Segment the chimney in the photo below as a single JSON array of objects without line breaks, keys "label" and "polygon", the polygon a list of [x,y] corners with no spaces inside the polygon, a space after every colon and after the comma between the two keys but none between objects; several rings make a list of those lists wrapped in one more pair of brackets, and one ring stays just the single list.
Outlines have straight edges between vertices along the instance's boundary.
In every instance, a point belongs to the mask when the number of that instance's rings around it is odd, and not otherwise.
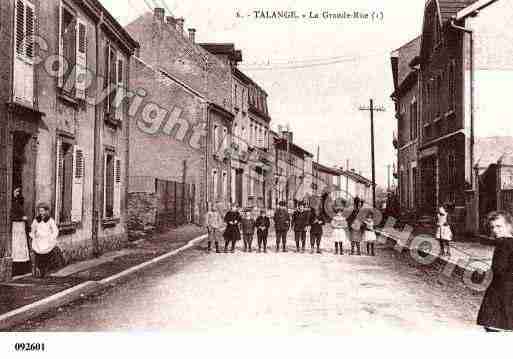
[{"label": "chimney", "polygon": [[170,26],[174,28],[176,28],[176,19],[172,16],[166,16],[166,23]]},{"label": "chimney", "polygon": [[165,12],[164,8],[156,7],[154,10],[154,15],[155,19],[162,23],[164,22]]},{"label": "chimney", "polygon": [[286,139],[289,143],[293,143],[293,135],[291,131],[282,131],[282,138]]},{"label": "chimney", "polygon": [[196,29],[192,28],[191,28],[189,29],[188,30],[189,36],[189,40],[193,43],[195,43],[195,37]]},{"label": "chimney", "polygon": [[183,35],[184,31],[184,18],[179,18],[177,19],[176,20],[176,28],[179,33]]}]

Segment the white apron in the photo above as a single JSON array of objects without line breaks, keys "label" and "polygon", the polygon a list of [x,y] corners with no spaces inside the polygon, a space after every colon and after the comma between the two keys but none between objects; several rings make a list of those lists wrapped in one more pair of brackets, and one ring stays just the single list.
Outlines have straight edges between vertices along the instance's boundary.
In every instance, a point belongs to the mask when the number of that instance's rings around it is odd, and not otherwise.
[{"label": "white apron", "polygon": [[12,222],[12,262],[26,262],[30,260],[28,244],[27,239],[25,226],[25,222],[21,221]]}]

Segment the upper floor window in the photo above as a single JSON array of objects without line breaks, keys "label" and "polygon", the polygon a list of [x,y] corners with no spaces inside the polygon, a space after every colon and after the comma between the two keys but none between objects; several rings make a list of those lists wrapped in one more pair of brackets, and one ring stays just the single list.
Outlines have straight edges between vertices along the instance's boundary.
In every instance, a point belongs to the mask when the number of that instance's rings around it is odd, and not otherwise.
[{"label": "upper floor window", "polygon": [[14,93],[15,99],[20,100],[33,106],[34,96],[34,68],[33,64],[34,50],[34,38],[36,27],[35,5],[25,0],[16,0],[14,19],[15,54],[14,63]]},{"label": "upper floor window", "polygon": [[455,107],[456,91],[456,82],[455,78],[456,72],[456,64],[454,59],[452,59],[449,63],[448,68],[449,66],[448,73],[448,110],[450,111],[454,111]]},{"label": "upper floor window", "polygon": [[112,44],[108,43],[105,49],[105,74],[104,87],[109,95],[108,96],[105,103],[105,108],[107,116],[110,120],[114,120],[118,123],[123,119],[124,109],[122,100],[124,96],[123,92],[125,89],[124,85],[125,81],[125,71],[124,60],[122,56]]},{"label": "upper floor window", "polygon": [[58,84],[66,94],[73,96],[79,99],[85,99],[85,94],[87,59],[87,26],[85,21],[77,16],[76,12],[62,2],[60,4],[59,29],[59,52],[62,62],[58,79]]}]

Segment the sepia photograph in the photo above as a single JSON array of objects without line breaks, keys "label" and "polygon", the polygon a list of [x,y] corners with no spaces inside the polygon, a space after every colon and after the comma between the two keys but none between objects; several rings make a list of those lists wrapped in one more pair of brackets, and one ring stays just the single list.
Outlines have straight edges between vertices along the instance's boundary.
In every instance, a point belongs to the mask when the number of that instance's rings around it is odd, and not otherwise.
[{"label": "sepia photograph", "polygon": [[[0,0],[0,349],[13,358],[26,352],[47,353],[57,349],[55,334],[70,335],[69,350],[104,350],[96,334],[102,333],[125,346],[126,356],[140,357],[136,333],[155,333],[138,343],[174,343],[173,336],[189,335],[206,343],[217,335],[225,338],[270,336],[305,345],[309,338],[363,338],[362,343],[382,356],[373,341],[386,335],[452,336],[482,340],[513,331],[513,132],[508,95],[513,85],[513,0],[288,0],[255,2],[186,0]],[[236,355],[251,355],[242,341]]]}]

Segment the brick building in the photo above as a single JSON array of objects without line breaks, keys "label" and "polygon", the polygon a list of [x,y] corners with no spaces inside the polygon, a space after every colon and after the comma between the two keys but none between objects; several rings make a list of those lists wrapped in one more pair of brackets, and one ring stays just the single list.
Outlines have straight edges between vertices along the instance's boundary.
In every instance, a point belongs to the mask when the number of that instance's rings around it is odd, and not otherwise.
[{"label": "brick building", "polygon": [[391,97],[394,101],[395,105],[395,116],[397,120],[397,137],[394,141],[394,145],[397,150],[398,182],[398,191],[402,212],[415,212],[418,207],[418,202],[419,184],[420,176],[418,168],[418,146],[420,127],[420,113],[418,83],[419,79],[418,68],[410,66],[412,60],[418,56],[420,51],[421,37],[418,37],[392,52],[391,61],[394,85],[394,91]]},{"label": "brick building", "polygon": [[[13,189],[21,186],[25,197],[25,211],[30,222],[34,216],[36,203],[49,202],[60,231],[58,243],[68,261],[83,258],[123,245],[127,238],[125,193],[127,184],[128,144],[127,105],[117,106],[116,97],[128,88],[129,59],[138,46],[97,0],[72,1],[2,0],[0,15],[1,26],[0,41],[5,50],[1,54],[0,109],[0,149],[0,200],[3,204],[0,211],[0,259],[3,263],[0,276],[4,279],[9,279],[11,240],[10,206]],[[32,35],[38,36],[37,46]]]},{"label": "brick building", "polygon": [[419,206],[423,213],[433,215],[436,206],[447,203],[452,208],[451,219],[457,231],[477,232],[479,221],[479,198],[477,191],[476,167],[484,167],[479,159],[489,157],[485,146],[477,146],[482,139],[497,137],[511,137],[513,133],[504,120],[509,115],[505,91],[497,91],[498,88],[507,88],[513,75],[513,66],[511,58],[512,35],[504,25],[513,16],[513,10],[508,2],[488,0],[428,0],[425,7],[421,44],[419,56],[411,62],[411,66],[419,66],[419,79],[421,126],[418,154],[421,179],[420,201]]},{"label": "brick building", "polygon": [[[231,172],[230,157],[226,151],[231,145],[232,124],[234,117],[232,110],[232,95],[231,62],[238,62],[241,54],[234,49],[225,59],[214,55],[195,42],[195,29],[189,29],[188,34],[184,33],[184,19],[166,16],[164,9],[156,8],[153,13],[146,13],[125,27],[141,45],[132,73],[134,87],[145,92],[144,102],[156,105],[161,112],[161,116],[142,111],[132,123],[131,140],[131,157],[138,160],[131,161],[130,174],[131,179],[130,194],[134,208],[131,216],[138,225],[152,224],[158,215],[155,196],[162,199],[163,191],[157,191],[156,181],[172,182],[194,187],[193,199],[186,199],[194,207],[186,216],[197,222],[206,209],[207,202],[229,202],[231,197]],[[145,215],[146,209],[152,209],[150,216]]]}]

